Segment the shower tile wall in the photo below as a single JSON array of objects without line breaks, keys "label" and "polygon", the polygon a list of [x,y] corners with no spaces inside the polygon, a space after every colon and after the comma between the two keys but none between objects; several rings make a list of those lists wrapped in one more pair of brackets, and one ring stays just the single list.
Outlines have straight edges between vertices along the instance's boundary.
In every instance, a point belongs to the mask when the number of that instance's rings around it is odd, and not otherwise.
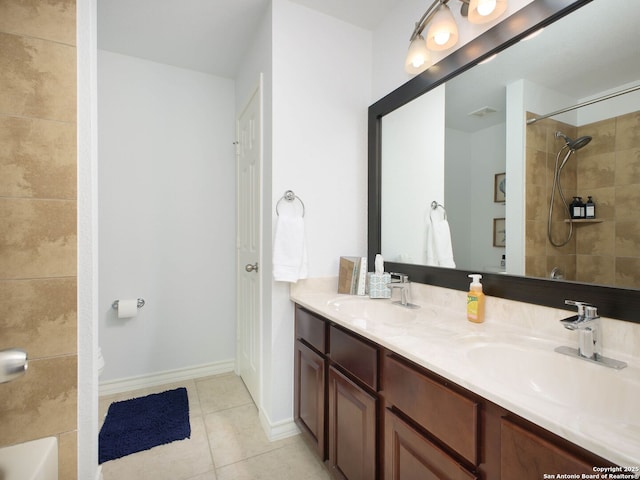
[{"label": "shower tile wall", "polygon": [[0,166],[0,309],[0,348],[21,347],[29,353],[29,368],[26,375],[13,382],[0,385],[0,447],[47,436],[57,436],[59,443],[59,478],[76,479],[77,419],[76,200],[76,95],[75,0],[55,0],[43,1],[3,0],[0,4]]},{"label": "shower tile wall", "polygon": [[[635,214],[640,208],[640,111],[575,128],[549,119],[527,127],[527,175],[526,179],[528,204],[526,215],[526,275],[548,277],[553,267],[563,268],[566,279],[634,288],[640,287],[640,221]],[[563,171],[563,183],[567,199],[580,194],[585,202],[587,195],[592,195],[596,204],[596,216],[602,223],[576,224],[574,239],[565,247],[555,248],[546,240],[547,218],[555,158],[563,142],[553,135],[559,129],[572,138],[590,134],[594,139],[587,146],[576,152]],[[566,233],[567,226],[559,219],[563,208],[556,198],[554,209],[554,238],[559,241]]]},{"label": "shower tile wall", "polygon": [[[549,277],[551,270],[556,267],[561,268],[566,279],[574,279],[576,274],[575,237],[564,247],[554,247],[547,239],[547,223],[556,154],[564,143],[561,139],[556,139],[555,132],[559,130],[574,139],[576,135],[576,128],[555,120],[547,119],[527,127],[526,147],[526,213],[525,274],[538,277]],[[553,226],[554,240],[559,244],[565,239],[568,231],[564,219],[567,215],[557,194],[554,204]],[[562,183],[565,197],[571,199],[576,193],[576,162],[573,158],[563,169]]]}]

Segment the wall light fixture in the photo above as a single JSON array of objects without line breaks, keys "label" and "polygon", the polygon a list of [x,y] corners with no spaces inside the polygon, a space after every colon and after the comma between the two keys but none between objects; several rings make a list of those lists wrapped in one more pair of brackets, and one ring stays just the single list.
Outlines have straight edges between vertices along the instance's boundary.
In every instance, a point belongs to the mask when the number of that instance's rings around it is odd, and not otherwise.
[{"label": "wall light fixture", "polygon": [[[432,65],[430,51],[439,51],[446,50],[454,46],[458,40],[458,28],[448,4],[450,0],[435,0],[416,24],[410,39],[410,44],[405,63],[405,69],[408,73],[415,74],[422,72]],[[480,24],[489,22],[501,16],[507,9],[507,0],[459,0],[461,4],[461,15],[471,23]],[[422,33],[428,27],[425,39]]]}]

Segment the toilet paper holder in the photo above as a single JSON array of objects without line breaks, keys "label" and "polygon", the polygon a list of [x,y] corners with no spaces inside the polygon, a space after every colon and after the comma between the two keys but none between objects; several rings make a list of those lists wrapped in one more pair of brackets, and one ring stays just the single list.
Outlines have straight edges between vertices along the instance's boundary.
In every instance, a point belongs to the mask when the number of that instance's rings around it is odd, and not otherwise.
[{"label": "toilet paper holder", "polygon": [[[137,307],[138,309],[142,308],[145,304],[145,300],[141,298],[138,298],[137,301]],[[112,308],[116,310],[118,309],[119,304],[119,300],[115,300],[112,304]]]}]

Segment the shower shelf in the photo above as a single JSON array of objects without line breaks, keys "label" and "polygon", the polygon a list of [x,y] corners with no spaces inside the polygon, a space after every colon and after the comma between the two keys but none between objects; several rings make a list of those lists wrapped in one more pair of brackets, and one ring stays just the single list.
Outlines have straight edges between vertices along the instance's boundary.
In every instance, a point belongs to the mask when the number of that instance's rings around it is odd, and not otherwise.
[{"label": "shower shelf", "polygon": [[[576,219],[572,220],[572,223],[577,224],[579,224],[600,223],[604,221],[601,219]],[[567,219],[564,220],[565,223],[569,223],[571,221]]]}]

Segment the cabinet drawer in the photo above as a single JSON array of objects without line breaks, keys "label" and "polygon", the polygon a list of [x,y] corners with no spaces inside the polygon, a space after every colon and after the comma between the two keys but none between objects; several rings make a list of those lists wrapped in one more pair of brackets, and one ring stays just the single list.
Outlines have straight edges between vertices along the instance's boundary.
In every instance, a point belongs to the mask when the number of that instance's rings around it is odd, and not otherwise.
[{"label": "cabinet drawer", "polygon": [[355,376],[367,385],[376,390],[378,386],[378,349],[348,333],[341,330],[332,325],[330,329],[329,355],[332,360]]},{"label": "cabinet drawer", "polygon": [[477,476],[468,471],[445,452],[424,437],[412,427],[388,410],[385,410],[385,439],[384,443],[385,451],[384,480],[477,480]]},{"label": "cabinet drawer", "polygon": [[296,305],[295,316],[296,339],[301,339],[323,354],[326,353],[326,347],[325,320],[305,310]]},{"label": "cabinet drawer", "polygon": [[383,388],[388,403],[394,406],[422,427],[474,465],[478,465],[478,404],[474,401],[429,378],[412,367],[391,356],[384,356],[384,377]]}]

